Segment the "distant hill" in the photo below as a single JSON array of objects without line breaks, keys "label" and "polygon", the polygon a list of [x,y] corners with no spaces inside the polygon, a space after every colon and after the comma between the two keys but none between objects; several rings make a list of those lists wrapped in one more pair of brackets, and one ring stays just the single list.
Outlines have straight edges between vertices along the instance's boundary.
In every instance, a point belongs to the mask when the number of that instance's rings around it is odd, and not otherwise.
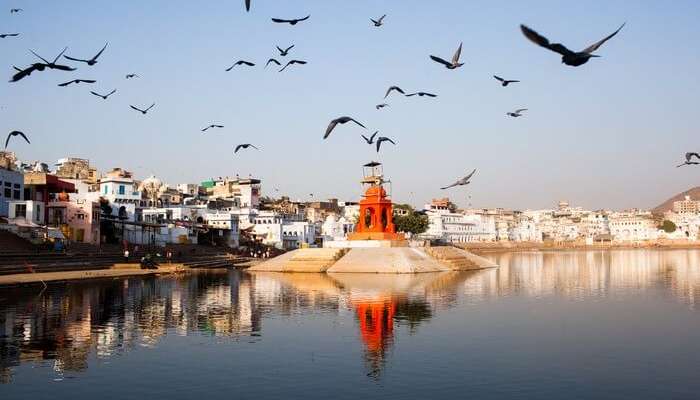
[{"label": "distant hill", "polygon": [[660,204],[656,207],[651,210],[655,214],[662,214],[667,211],[672,209],[673,205],[673,202],[677,201],[682,200],[687,196],[694,200],[700,200],[700,187],[694,187],[686,191],[680,193],[672,197]]}]

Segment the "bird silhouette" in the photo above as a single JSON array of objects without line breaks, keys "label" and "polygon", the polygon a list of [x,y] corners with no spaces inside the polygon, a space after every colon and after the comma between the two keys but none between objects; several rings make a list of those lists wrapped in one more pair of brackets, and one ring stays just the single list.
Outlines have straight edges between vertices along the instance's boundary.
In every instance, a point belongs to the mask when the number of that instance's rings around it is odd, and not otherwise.
[{"label": "bird silhouette", "polygon": [[494,75],[493,76],[496,80],[500,81],[502,86],[505,87],[509,85],[511,83],[517,83],[521,81],[517,80],[507,80],[498,76]]},{"label": "bird silhouette", "polygon": [[452,70],[462,66],[465,63],[460,63],[459,60],[461,54],[462,48],[462,43],[460,43],[450,62],[447,61],[439,57],[430,54],[430,58],[434,61],[444,65],[448,69]]},{"label": "bird silhouette", "polygon": [[409,97],[417,95],[421,97],[426,96],[431,97],[433,98],[438,96],[436,95],[431,93],[423,92],[417,92],[415,93],[407,94],[404,96]]},{"label": "bird silhouette", "polygon": [[278,46],[276,46],[277,50],[280,52],[280,56],[282,56],[283,57],[288,55],[289,50],[291,50],[294,46],[294,44],[285,49],[284,50]]},{"label": "bird silhouette", "polygon": [[368,139],[365,135],[361,135],[362,138],[366,141],[368,145],[372,145],[374,143],[374,139],[378,133],[380,131],[375,131]]},{"label": "bird silhouette", "polygon": [[247,13],[248,12],[250,11],[251,1],[252,0],[245,0],[244,2]]},{"label": "bird silhouette", "polygon": [[390,105],[386,103],[381,103],[383,104],[379,104],[375,106],[377,110],[378,110],[382,108],[387,107]]},{"label": "bird silhouette", "polygon": [[97,82],[94,80],[79,79],[75,79],[64,83],[58,84],[59,87],[65,87],[74,83],[76,84],[83,83],[89,83],[91,84]]},{"label": "bird silhouette", "polygon": [[139,75],[132,73],[125,75],[126,79],[138,78],[139,76]]},{"label": "bird silhouette", "polygon": [[458,180],[452,184],[441,188],[439,189],[444,190],[452,187],[459,186],[468,185],[470,182],[471,184],[470,179],[474,174],[477,170],[475,168],[473,171],[466,176]]},{"label": "bird silhouette", "polygon": [[392,144],[396,145],[396,144],[391,138],[381,136],[377,138],[376,143],[376,149],[377,153],[378,153],[380,149],[381,143],[386,142],[392,143]]},{"label": "bird silhouette", "polygon": [[257,147],[249,143],[244,143],[246,144],[241,144],[237,145],[234,151],[234,153],[236,153],[241,149],[247,149],[250,147],[255,148],[253,149],[259,150]]},{"label": "bird silhouette", "polygon": [[14,8],[9,10],[11,14],[18,13],[25,10],[22,9],[20,8]]},{"label": "bird silhouette", "polygon": [[19,36],[19,33],[9,33],[5,34],[0,34],[0,38],[13,37]]},{"label": "bird silhouette", "polygon": [[85,62],[87,65],[92,66],[96,64],[97,60],[107,47],[108,43],[105,44],[105,45],[95,56],[88,60],[81,59],[75,58],[65,55],[64,54],[64,58],[65,58],[72,61],[81,62]]},{"label": "bird silhouette", "polygon": [[521,108],[523,109],[518,109],[513,112],[507,112],[506,115],[516,118],[522,116],[522,112],[526,111],[528,109],[524,108]]},{"label": "bird silhouette", "polygon": [[562,44],[558,43],[551,43],[546,37],[542,36],[535,31],[524,25],[520,25],[523,35],[534,43],[562,55],[562,63],[571,66],[579,66],[585,64],[591,57],[600,57],[600,56],[592,54],[595,51],[607,41],[616,35],[625,25],[624,22],[616,31],[599,41],[578,52],[571,51]]},{"label": "bird silhouette", "polygon": [[202,132],[206,132],[208,129],[213,128],[221,128],[225,127],[222,125],[212,124],[206,127],[201,130]]},{"label": "bird silhouette", "polygon": [[267,62],[265,66],[265,69],[270,63],[274,63],[278,65],[279,66],[281,66],[281,63],[277,60],[273,58],[270,58]]},{"label": "bird silhouette", "polygon": [[28,144],[32,144],[31,143],[27,137],[23,132],[19,131],[11,131],[8,135],[6,139],[5,145],[5,149],[7,149],[10,139],[15,136],[19,136],[23,138]]},{"label": "bird silhouette", "polygon": [[140,109],[132,105],[130,105],[131,108],[135,110],[140,112],[145,115],[149,110],[155,106],[155,103],[153,103],[153,104],[144,110],[145,109]]},{"label": "bird silhouette", "polygon": [[696,161],[692,161],[692,158],[695,157],[699,160],[700,160],[700,155],[696,152],[688,152],[686,153],[685,154],[685,162],[676,166],[676,168],[686,165],[696,165],[700,164],[700,162]]},{"label": "bird silhouette", "polygon": [[43,61],[45,67],[51,69],[55,69],[65,71],[73,71],[77,68],[70,67],[65,65],[57,64],[56,63],[65,52],[68,48],[66,46],[61,53],[51,62],[45,59],[32,50],[29,51]]},{"label": "bird silhouette", "polygon": [[231,71],[234,67],[240,65],[255,66],[255,64],[251,62],[243,60],[239,60],[230,67],[226,69],[227,72]]},{"label": "bird silhouette", "polygon": [[116,92],[116,88],[106,95],[102,95],[93,91],[89,92],[96,96],[103,98],[105,100],[107,100],[107,98]]},{"label": "bird silhouette", "polygon": [[387,90],[385,95],[384,98],[385,99],[387,98],[389,94],[393,91],[396,91],[400,93],[405,95],[405,92],[400,87],[396,86],[390,86]]},{"label": "bird silhouette", "polygon": [[379,27],[383,25],[383,20],[386,16],[386,13],[385,15],[382,15],[379,19],[375,20],[374,19],[370,19],[373,23],[375,27]]},{"label": "bird silhouette", "polygon": [[276,23],[288,23],[293,26],[294,25],[295,25],[299,22],[304,21],[310,18],[310,15],[305,16],[307,17],[296,19],[288,19],[272,18],[271,20]]},{"label": "bird silhouette", "polygon": [[21,69],[15,66],[12,67],[17,71],[9,82],[16,82],[30,75],[35,71],[44,71],[47,65],[40,63],[35,63],[25,69]]},{"label": "bird silhouette", "polygon": [[338,124],[344,124],[351,121],[362,127],[366,129],[364,125],[352,118],[347,116],[342,116],[331,121],[328,126],[322,139],[326,139],[331,133]]},{"label": "bird silhouette", "polygon": [[296,64],[302,65],[307,64],[307,61],[292,59],[294,60],[291,60],[281,69],[277,72],[281,72],[285,70],[288,66]]}]

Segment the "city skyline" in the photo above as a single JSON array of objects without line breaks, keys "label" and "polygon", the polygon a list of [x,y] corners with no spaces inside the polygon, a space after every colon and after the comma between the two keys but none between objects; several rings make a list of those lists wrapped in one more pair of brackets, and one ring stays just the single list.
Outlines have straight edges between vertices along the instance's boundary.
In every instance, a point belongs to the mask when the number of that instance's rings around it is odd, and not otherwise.
[{"label": "city skyline", "polygon": [[[22,159],[49,162],[68,156],[87,158],[102,172],[121,165],[142,179],[153,174],[170,183],[199,182],[211,177],[252,174],[294,198],[359,198],[361,165],[375,158],[385,163],[386,176],[392,180],[394,200],[420,206],[432,198],[449,197],[462,207],[472,206],[529,209],[550,207],[561,198],[590,209],[651,208],[675,194],[695,186],[692,167],[675,169],[685,151],[693,150],[694,95],[700,87],[693,75],[700,65],[700,54],[677,45],[700,32],[693,22],[700,4],[679,1],[672,9],[650,2],[605,4],[604,16],[597,5],[538,2],[538,6],[501,3],[477,6],[451,2],[438,9],[420,2],[331,4],[316,2],[297,4],[256,2],[248,15],[237,1],[224,1],[201,5],[175,1],[167,10],[154,4],[135,7],[77,2],[72,13],[59,12],[61,4],[26,5],[24,13],[2,15],[4,30],[21,32],[21,36],[1,41],[7,79],[12,75],[12,64],[23,67],[35,61],[28,48],[48,58],[69,45],[68,55],[88,58],[110,42],[96,67],[79,66],[74,73],[51,71],[2,87],[2,130],[23,129],[32,139],[31,145],[14,141],[10,147]],[[582,48],[626,22],[625,28],[598,52],[602,57],[576,69],[562,65],[557,57],[535,47],[518,32],[521,22],[574,48]],[[398,146],[387,146],[379,156],[358,136],[365,130],[342,127],[325,142],[320,139],[329,120],[347,114],[397,141]],[[266,59],[293,43],[289,58],[307,58],[310,64],[281,73],[261,67]],[[390,107],[375,110],[388,86],[437,92],[439,98],[389,98]],[[451,72],[428,60],[428,54],[449,55],[463,41],[462,68]],[[470,186],[447,191],[437,189],[474,168],[478,169]],[[271,24],[269,17],[302,17],[309,14],[310,20],[293,27]],[[253,59],[259,66],[226,73],[224,69],[237,59]],[[60,88],[55,85],[76,78],[99,80],[95,85]],[[146,117],[128,109],[128,104],[146,105],[158,103]],[[233,155],[235,144],[252,142],[262,149]],[[508,119],[504,112],[523,106],[530,109],[523,118]],[[492,78],[493,74],[523,81],[504,88]],[[116,87],[117,93],[106,102],[89,94],[90,90],[107,93]],[[201,128],[217,122],[226,128],[201,135]],[[576,15],[588,23],[575,26],[560,15]],[[375,28],[368,19],[388,14],[381,28]],[[140,78],[125,80],[127,73],[138,73]],[[52,107],[38,108],[38,98]]]}]

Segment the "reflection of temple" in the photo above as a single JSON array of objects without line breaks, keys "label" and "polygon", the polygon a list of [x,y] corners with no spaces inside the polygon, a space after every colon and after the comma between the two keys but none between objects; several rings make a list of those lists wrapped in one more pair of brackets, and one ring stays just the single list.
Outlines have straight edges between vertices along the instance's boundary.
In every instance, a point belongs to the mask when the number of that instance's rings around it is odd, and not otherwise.
[{"label": "reflection of temple", "polygon": [[395,303],[391,300],[383,302],[361,302],[354,305],[359,323],[359,327],[362,339],[366,347],[365,352],[366,361],[369,371],[368,375],[378,377],[385,360],[385,352],[393,341],[394,316],[396,309]]}]

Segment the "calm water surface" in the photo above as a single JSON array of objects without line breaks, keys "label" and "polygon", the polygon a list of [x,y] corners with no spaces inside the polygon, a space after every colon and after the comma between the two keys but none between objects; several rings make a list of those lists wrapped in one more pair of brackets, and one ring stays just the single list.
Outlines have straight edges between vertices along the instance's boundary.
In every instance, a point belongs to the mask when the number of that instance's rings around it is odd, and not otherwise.
[{"label": "calm water surface", "polygon": [[0,290],[0,399],[55,399],[206,398],[251,399],[493,398],[620,399],[700,399],[700,314],[697,309],[700,296],[700,250],[633,250],[615,251],[530,253],[491,255],[501,269],[474,272],[395,276],[352,274],[250,274],[234,271],[205,272],[179,277],[144,278],[54,285],[43,291],[41,287]]}]

